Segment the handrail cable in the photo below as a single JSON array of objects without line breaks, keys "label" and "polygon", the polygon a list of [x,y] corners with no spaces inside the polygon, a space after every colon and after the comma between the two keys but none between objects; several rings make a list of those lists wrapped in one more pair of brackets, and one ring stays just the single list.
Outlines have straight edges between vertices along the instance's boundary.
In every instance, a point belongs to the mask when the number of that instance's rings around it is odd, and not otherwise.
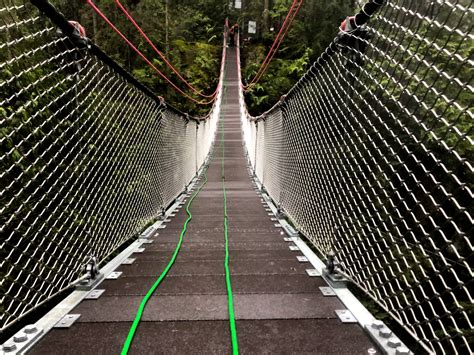
[{"label": "handrail cable", "polygon": [[92,0],[86,0],[88,5],[115,31],[127,44],[131,48],[153,69],[170,85],[179,93],[183,96],[199,105],[206,105],[211,104],[216,99],[214,98],[208,101],[201,101],[197,100],[186,93],[177,86],[164,74],[154,65],[150,61],[121,31],[114,25],[100,9],[96,6]]},{"label": "handrail cable", "polygon": [[168,67],[174,72],[185,85],[198,95],[205,98],[214,98],[218,91],[218,87],[216,87],[215,91],[210,95],[203,94],[197,89],[188,82],[179,72],[167,59],[163,54],[154,44],[138,24],[119,0],[115,0],[116,4],[125,15],[128,19],[135,27],[141,35],[148,43],[159,56]]}]

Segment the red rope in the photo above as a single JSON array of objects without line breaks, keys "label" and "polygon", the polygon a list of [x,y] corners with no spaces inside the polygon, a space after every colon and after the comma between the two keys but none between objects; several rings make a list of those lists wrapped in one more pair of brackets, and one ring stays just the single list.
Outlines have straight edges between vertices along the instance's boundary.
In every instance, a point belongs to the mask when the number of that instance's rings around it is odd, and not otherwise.
[{"label": "red rope", "polygon": [[[257,73],[248,85],[244,86],[244,89],[247,91],[257,83],[261,78],[266,71],[268,67],[274,56],[278,50],[282,42],[289,30],[304,0],[294,0],[284,21],[265,59],[259,69]],[[298,6],[295,9],[298,2]]]},{"label": "red rope", "polygon": [[303,0],[301,0],[298,5],[287,26],[286,27],[284,32],[282,36],[281,36],[275,49],[272,53],[269,59],[263,69],[258,76],[253,84],[249,84],[247,89],[248,89],[254,85],[259,81],[266,71],[268,67],[274,56],[278,50],[284,38],[288,32],[293,22],[293,21],[297,14],[302,4]]},{"label": "red rope", "polygon": [[203,105],[207,105],[213,102],[215,98],[211,100],[205,102],[197,100],[187,94],[178,87],[172,82],[157,68],[152,64],[140,50],[121,32],[117,28],[102,12],[93,2],[92,0],[86,0],[88,4],[118,35],[150,66],[160,76],[178,92],[185,97],[190,100],[198,104]]},{"label": "red rope", "polygon": [[[284,21],[277,35],[274,40],[270,49],[262,64],[254,78],[255,79],[256,77],[261,71],[263,67],[267,62],[269,59],[271,54],[274,50],[276,45],[281,37],[287,25],[289,17],[290,17],[293,10],[298,0],[294,0]],[[252,80],[251,84],[254,81]]]},{"label": "red rope", "polygon": [[130,14],[120,2],[119,0],[115,0],[116,4],[125,15],[131,23],[132,23],[142,36],[154,50],[165,63],[179,78],[185,85],[198,95],[202,97],[209,98],[213,98],[217,93],[217,87],[213,94],[209,95],[202,94],[199,90],[195,89],[177,70],[156,47]]}]

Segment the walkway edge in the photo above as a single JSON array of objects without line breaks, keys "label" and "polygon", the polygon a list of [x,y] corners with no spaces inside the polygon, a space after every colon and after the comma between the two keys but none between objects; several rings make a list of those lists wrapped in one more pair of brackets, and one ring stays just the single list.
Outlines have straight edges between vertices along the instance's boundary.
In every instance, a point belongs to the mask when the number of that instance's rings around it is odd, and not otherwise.
[{"label": "walkway edge", "polygon": [[[34,341],[18,351],[18,355],[26,353],[36,345],[63,317],[71,312],[75,307],[79,305],[90,292],[100,285],[95,285],[91,290],[85,291],[75,290],[46,314],[36,322],[34,324],[41,333]],[[163,224],[164,220],[159,220],[149,227],[143,230],[138,239],[120,253],[99,270],[106,277],[110,274],[135,252],[142,247],[143,241],[142,236],[150,229],[156,230],[159,226]],[[212,153],[212,148],[203,165],[200,169],[198,173],[188,185],[188,189],[191,190],[198,184],[200,176],[209,162],[209,158]],[[185,195],[182,194],[176,198],[176,200],[165,212],[165,220],[181,204]],[[13,340],[13,336],[8,340]]]}]

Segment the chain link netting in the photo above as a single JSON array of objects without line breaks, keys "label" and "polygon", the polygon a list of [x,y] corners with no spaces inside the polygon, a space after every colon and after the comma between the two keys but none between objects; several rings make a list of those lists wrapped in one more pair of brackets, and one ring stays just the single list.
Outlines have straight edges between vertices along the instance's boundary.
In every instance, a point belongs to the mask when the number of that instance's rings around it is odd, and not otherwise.
[{"label": "chain link netting", "polygon": [[[340,34],[282,101],[263,116],[242,119],[249,157],[257,175],[273,199],[286,213],[298,228],[324,256],[335,250],[340,271],[380,305],[412,335],[426,350],[442,354],[472,353],[473,315],[472,285],[473,235],[473,151],[472,21],[474,10],[472,0],[446,1],[393,0],[385,2],[364,26]],[[377,1],[370,1],[369,6],[377,5]]]},{"label": "chain link netting", "polygon": [[124,243],[137,235],[151,222],[182,192],[204,162],[211,146],[216,128],[218,109],[210,113],[210,119],[192,119],[167,106],[163,101],[145,92],[128,76],[93,53],[90,46],[77,46],[31,3],[15,0],[5,0],[0,3],[0,88],[1,200],[1,312],[0,329],[4,330],[50,298],[69,287],[84,275],[83,265],[93,256],[102,261]]}]

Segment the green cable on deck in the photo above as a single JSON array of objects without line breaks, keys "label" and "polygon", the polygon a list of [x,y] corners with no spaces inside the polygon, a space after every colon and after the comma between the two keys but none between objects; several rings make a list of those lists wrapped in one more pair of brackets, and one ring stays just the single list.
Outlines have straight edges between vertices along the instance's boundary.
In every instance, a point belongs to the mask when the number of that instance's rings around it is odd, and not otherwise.
[{"label": "green cable on deck", "polygon": [[[229,322],[230,328],[233,354],[235,355],[239,354],[237,334],[236,330],[232,291],[229,267],[229,254],[228,231],[227,197],[225,183],[225,169],[224,165],[225,161],[225,154],[224,149],[225,145],[224,134],[224,116],[223,114],[220,121],[222,154],[221,163],[221,174],[224,199],[224,225],[225,247],[225,260],[224,264],[225,270],[225,276],[227,289],[228,301]],[[224,107],[227,102],[227,88],[225,88],[224,95]],[[227,75],[227,62],[224,69],[224,82]]]},{"label": "green cable on deck", "polygon": [[207,167],[204,173],[205,180],[198,189],[193,195],[188,202],[186,206],[186,210],[188,217],[184,224],[182,229],[180,235],[179,241],[170,261],[162,273],[149,290],[143,299],[138,309],[137,314],[130,329],[129,333],[125,342],[122,349],[121,354],[124,355],[128,354],[129,349],[133,341],[134,336],[137,328],[139,324],[145,307],[149,299],[165,277],[173,265],[176,259],[180,249],[184,236],[186,232],[188,223],[192,219],[192,215],[189,209],[192,203],[195,198],[206,184],[208,180],[207,175]]}]

